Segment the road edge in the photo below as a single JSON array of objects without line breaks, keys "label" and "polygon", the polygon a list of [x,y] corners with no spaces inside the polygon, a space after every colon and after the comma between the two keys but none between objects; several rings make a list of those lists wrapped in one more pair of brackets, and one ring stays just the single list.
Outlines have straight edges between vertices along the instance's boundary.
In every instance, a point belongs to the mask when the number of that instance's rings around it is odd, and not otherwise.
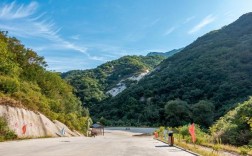
[{"label": "road edge", "polygon": [[[189,153],[194,155],[197,156],[203,156],[201,155],[196,153],[181,147],[174,145],[173,146],[175,147]],[[153,138],[153,139],[164,143],[170,145],[166,142],[158,139]]]}]

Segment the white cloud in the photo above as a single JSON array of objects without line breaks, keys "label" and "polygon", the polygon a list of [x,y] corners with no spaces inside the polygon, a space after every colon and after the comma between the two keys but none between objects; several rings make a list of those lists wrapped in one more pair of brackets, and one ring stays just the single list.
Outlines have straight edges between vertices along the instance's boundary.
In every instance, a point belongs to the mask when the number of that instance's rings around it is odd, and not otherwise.
[{"label": "white cloud", "polygon": [[63,72],[64,72],[75,69],[86,69],[91,68],[91,67],[88,61],[84,61],[82,60],[86,58],[84,57],[78,57],[71,55],[73,56],[67,57],[54,56],[46,58],[45,57],[47,64],[48,62],[48,68],[46,69],[53,70]]},{"label": "white cloud", "polygon": [[196,25],[189,31],[188,30],[188,34],[193,34],[199,31],[204,27],[215,21],[216,18],[212,15],[208,15],[208,16],[204,18],[201,22]]},{"label": "white cloud", "polygon": [[103,57],[94,56],[90,56],[93,60],[100,61],[104,62],[109,61],[109,60]]},{"label": "white cloud", "polygon": [[74,35],[70,37],[71,39],[75,40],[79,40],[80,36],[81,35]]},{"label": "white cloud", "polygon": [[190,16],[192,17],[188,17],[184,22],[184,24],[185,24],[193,20],[194,18],[195,20],[195,16]]},{"label": "white cloud", "polygon": [[0,19],[12,20],[13,19],[24,18],[32,15],[36,10],[38,6],[38,3],[36,2],[32,2],[28,5],[27,6],[21,5],[16,5],[16,3],[14,2],[10,3],[12,4],[2,6],[1,8],[0,15]]},{"label": "white cloud", "polygon": [[176,28],[175,27],[171,27],[165,31],[164,36],[166,36],[172,33],[172,31],[173,33]]},{"label": "white cloud", "polygon": [[46,13],[38,14],[36,12],[39,5],[37,2],[32,2],[27,5],[22,5],[24,4],[19,5],[14,2],[10,3],[12,4],[7,4],[0,6],[0,29],[10,31],[10,34],[20,37],[32,39],[42,39],[47,40],[48,45],[44,46],[39,46],[38,49],[34,46],[34,50],[44,50],[52,48],[61,50],[66,49],[72,50],[86,54],[91,60],[93,58],[86,52],[88,48],[81,46],[77,45],[63,38],[59,34],[60,28],[57,28],[52,20],[45,18]]}]

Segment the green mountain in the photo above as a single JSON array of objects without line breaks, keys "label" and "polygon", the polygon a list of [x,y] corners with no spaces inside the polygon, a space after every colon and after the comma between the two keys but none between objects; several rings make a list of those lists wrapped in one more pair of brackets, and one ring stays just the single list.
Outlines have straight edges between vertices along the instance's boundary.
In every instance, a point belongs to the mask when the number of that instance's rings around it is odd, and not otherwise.
[{"label": "green mountain", "polygon": [[172,56],[177,53],[183,50],[185,48],[181,48],[179,49],[174,49],[170,51],[166,52],[151,52],[146,55],[148,56],[163,56],[167,58]]},{"label": "green mountain", "polygon": [[45,70],[46,64],[43,57],[38,56],[34,51],[21,44],[20,41],[13,37],[8,37],[6,32],[0,32],[0,100],[0,104],[10,105],[12,106],[25,108],[33,111],[42,113],[52,120],[56,119],[66,124],[69,128],[84,132],[88,129],[86,124],[89,117],[88,110],[82,107],[80,101],[73,93],[73,88],[69,85],[56,73]]},{"label": "green mountain", "polygon": [[101,65],[94,69],[86,70],[75,70],[67,72],[62,74],[62,77],[66,80],[75,88],[75,92],[82,102],[84,107],[88,107],[93,118],[94,117],[99,116],[99,112],[96,113],[98,107],[101,102],[115,96],[121,92],[125,89],[138,82],[143,76],[147,74],[165,58],[161,56],[125,56],[117,60],[111,61]]},{"label": "green mountain", "polygon": [[194,42],[186,47],[180,52],[173,56],[163,61],[158,68],[143,79],[137,84],[130,87],[114,98],[104,102],[97,107],[97,112],[99,112],[100,116],[105,118],[115,125],[161,125],[178,126],[188,123],[192,120],[201,125],[207,127],[211,125],[213,121],[224,115],[227,111],[236,106],[238,102],[244,101],[250,95],[252,95],[252,12],[242,16],[235,22],[218,30],[212,31],[199,38]]}]

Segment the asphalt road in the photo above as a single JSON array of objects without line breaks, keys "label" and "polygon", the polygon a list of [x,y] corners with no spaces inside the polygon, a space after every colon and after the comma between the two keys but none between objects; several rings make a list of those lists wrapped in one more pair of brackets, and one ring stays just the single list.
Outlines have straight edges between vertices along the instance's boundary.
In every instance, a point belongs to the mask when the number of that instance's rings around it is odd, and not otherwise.
[{"label": "asphalt road", "polygon": [[18,141],[2,142],[0,144],[0,156],[155,156],[191,156],[192,154],[186,152],[174,147],[169,147],[165,144],[161,142],[155,140],[151,137],[146,137],[132,136],[133,133],[125,132],[121,131],[105,130],[105,136],[100,136],[93,138],[80,137],[60,138],[54,138],[34,139]]}]

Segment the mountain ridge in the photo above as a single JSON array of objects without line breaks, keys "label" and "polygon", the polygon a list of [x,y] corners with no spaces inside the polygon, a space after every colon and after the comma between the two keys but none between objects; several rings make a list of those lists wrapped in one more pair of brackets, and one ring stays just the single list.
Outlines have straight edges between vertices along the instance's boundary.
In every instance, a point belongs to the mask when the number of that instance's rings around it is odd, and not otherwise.
[{"label": "mountain ridge", "polygon": [[97,67],[97,68],[86,70],[82,70],[70,71],[62,74],[62,77],[67,81],[73,86],[74,86],[76,95],[79,97],[83,104],[85,106],[89,108],[91,114],[94,115],[92,110],[95,110],[97,104],[111,96],[115,96],[131,85],[135,84],[139,81],[136,78],[140,76],[142,78],[145,74],[141,76],[143,73],[147,73],[157,66],[160,62],[164,60],[164,57],[160,56],[125,56],[116,60],[110,61]]},{"label": "mountain ridge", "polygon": [[[229,25],[219,30],[212,31],[200,37],[191,44],[187,46],[180,52],[173,56],[166,59],[159,64],[159,69],[154,71],[144,78],[138,84],[127,89],[115,98],[103,103],[98,110],[104,110],[99,115],[111,120],[115,124],[141,124],[148,125],[159,124],[168,125],[175,122],[180,123],[179,120],[184,120],[186,122],[190,122],[191,118],[198,117],[192,114],[198,102],[200,106],[203,103],[213,103],[214,107],[213,118],[217,119],[230,109],[236,106],[237,103],[246,100],[252,93],[252,61],[252,23],[252,12],[242,16],[237,20]],[[182,117],[178,120],[176,116],[168,117],[164,107],[168,102],[176,99],[180,99],[186,103],[185,108],[189,107],[188,119]],[[114,108],[111,110],[106,110],[106,108]],[[204,102],[199,103],[202,99]],[[207,110],[208,108],[201,108]],[[210,126],[205,124],[204,126]]]},{"label": "mountain ridge", "polygon": [[177,49],[174,49],[170,51],[166,52],[150,52],[145,56],[158,56],[156,55],[160,56],[163,56],[167,58],[170,57],[184,49],[185,48],[181,48]]}]

